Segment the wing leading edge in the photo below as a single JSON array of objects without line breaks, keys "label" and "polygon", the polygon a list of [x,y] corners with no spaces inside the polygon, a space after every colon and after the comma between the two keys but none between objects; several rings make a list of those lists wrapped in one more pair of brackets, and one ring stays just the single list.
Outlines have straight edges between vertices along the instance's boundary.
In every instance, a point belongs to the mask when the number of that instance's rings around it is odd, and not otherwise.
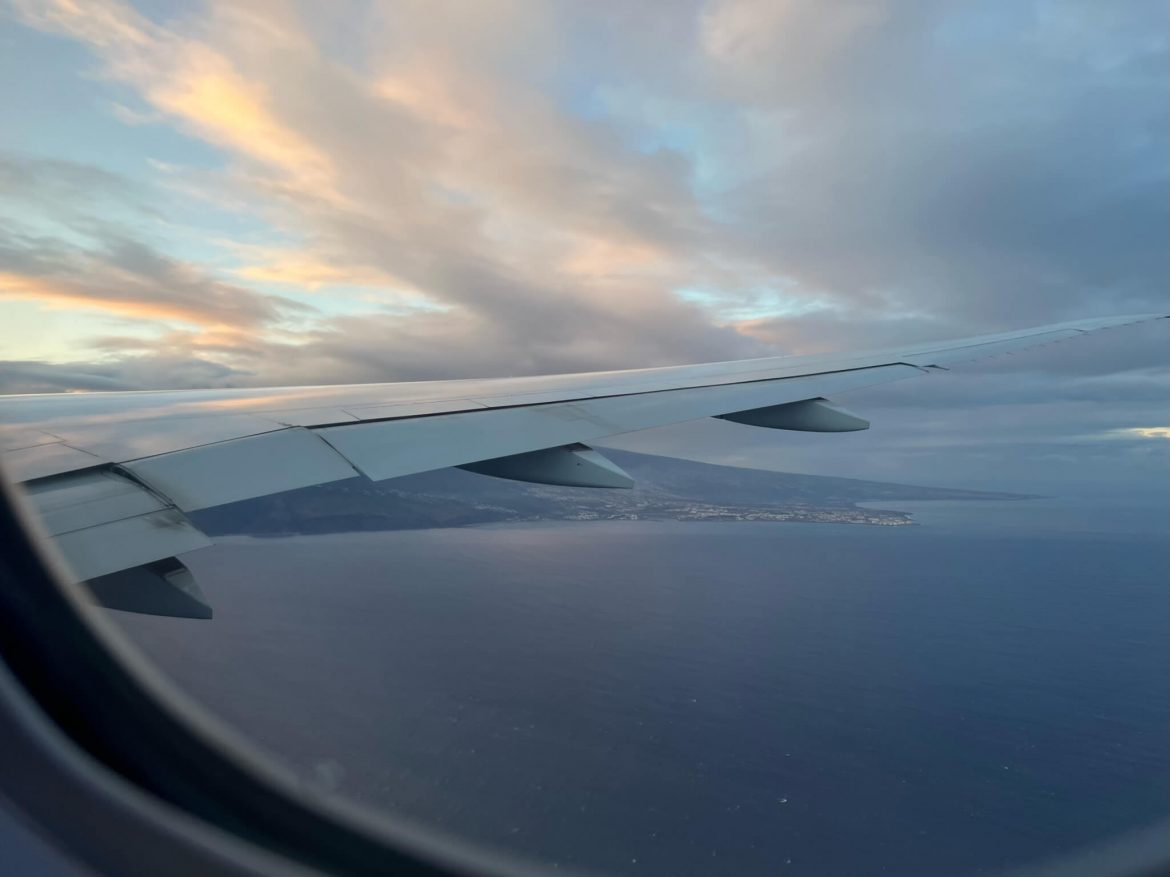
[{"label": "wing leading edge", "polygon": [[[586,444],[609,436],[703,417],[718,417],[755,426],[812,431],[848,431],[867,428],[868,422],[828,405],[828,395],[925,374],[956,363],[1076,338],[1091,332],[1165,317],[1144,315],[1050,325],[1014,332],[867,353],[770,358],[704,365],[528,378],[293,388],[0,396],[0,459],[8,476],[22,483],[77,580],[102,578],[104,593],[118,593],[117,608],[208,617],[202,602],[194,612],[160,610],[158,606],[187,605],[193,584],[175,569],[174,555],[209,543],[183,513],[245,499],[362,475],[376,481],[453,465],[505,478],[581,486],[629,487],[629,477]],[[179,588],[176,600],[160,601],[155,594],[139,608],[124,596],[135,589],[109,577],[130,570],[140,589]]]}]

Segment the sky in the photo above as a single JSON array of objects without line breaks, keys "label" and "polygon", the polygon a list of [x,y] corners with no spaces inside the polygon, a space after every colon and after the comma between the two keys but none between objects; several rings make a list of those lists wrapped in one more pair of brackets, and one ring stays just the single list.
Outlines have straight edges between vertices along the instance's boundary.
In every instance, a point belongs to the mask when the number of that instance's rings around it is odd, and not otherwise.
[{"label": "sky", "polygon": [[[320,384],[558,373],[879,347],[1096,316],[1167,311],[1170,219],[1166,3],[1151,1],[733,0],[390,2],[0,0],[0,392]],[[1078,496],[1160,494],[1168,485],[1168,334],[1165,320],[840,398],[842,404],[875,423],[870,432],[818,437],[708,421],[613,440],[632,449],[793,471]]]}]

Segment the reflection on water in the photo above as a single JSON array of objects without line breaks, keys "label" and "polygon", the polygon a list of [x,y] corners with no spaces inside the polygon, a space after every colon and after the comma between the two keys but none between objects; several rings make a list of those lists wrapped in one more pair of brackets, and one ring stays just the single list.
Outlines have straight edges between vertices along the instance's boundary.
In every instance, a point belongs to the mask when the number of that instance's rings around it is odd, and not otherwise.
[{"label": "reflection on water", "polygon": [[[868,528],[809,525],[616,522],[231,540],[188,558],[218,614],[212,623],[118,615],[129,631],[181,684],[303,774],[374,805],[552,862],[633,873],[961,874],[1033,860],[1149,822],[1167,810],[1168,642],[1166,603],[1167,560],[1161,540],[1099,535],[1064,538],[951,527]],[[1053,520],[1036,512],[1032,523],[1045,530]]]}]

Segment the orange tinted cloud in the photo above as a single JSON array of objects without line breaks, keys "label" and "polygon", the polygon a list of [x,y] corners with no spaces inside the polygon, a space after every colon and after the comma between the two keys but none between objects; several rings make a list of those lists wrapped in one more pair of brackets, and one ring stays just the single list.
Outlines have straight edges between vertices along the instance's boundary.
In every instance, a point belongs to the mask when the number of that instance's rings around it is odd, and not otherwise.
[{"label": "orange tinted cloud", "polygon": [[448,82],[434,70],[417,66],[408,72],[401,72],[385,77],[376,83],[373,90],[377,96],[408,110],[415,115],[425,120],[458,129],[472,129],[478,121],[466,102],[459,99],[453,92]]},{"label": "orange tinted cloud", "polygon": [[279,168],[303,182],[328,190],[333,176],[330,158],[288,127],[280,123],[266,106],[267,94],[262,84],[249,81],[238,73],[224,57],[202,46],[184,42],[183,58],[162,82],[147,88],[147,96],[159,109],[180,117],[197,126],[207,139],[229,146],[243,154]]},{"label": "orange tinted cloud", "polygon": [[156,108],[191,125],[201,137],[280,170],[323,195],[330,196],[333,173],[329,157],[275,116],[269,105],[269,94],[264,83],[247,79],[226,56],[206,44],[158,27],[126,4],[104,0],[32,2],[17,0],[16,8],[33,24],[67,33],[92,45],[107,62],[110,75],[135,85]]},{"label": "orange tinted cloud", "polygon": [[580,240],[561,264],[562,270],[579,276],[597,278],[618,275],[646,273],[670,264],[669,255],[658,248],[638,241],[625,242],[606,238],[589,238]]},{"label": "orange tinted cloud", "polygon": [[111,290],[105,295],[101,289],[88,289],[75,281],[24,276],[8,272],[0,272],[0,298],[27,300],[51,307],[102,311],[131,319],[151,321],[168,320],[215,327],[229,331],[237,327],[223,318],[215,316],[202,307],[159,297],[120,297],[121,293]]},{"label": "orange tinted cloud", "polygon": [[235,271],[238,276],[249,280],[285,284],[315,290],[323,286],[338,285],[374,287],[403,285],[401,281],[382,270],[369,265],[338,265],[304,250],[232,246],[251,262]]}]

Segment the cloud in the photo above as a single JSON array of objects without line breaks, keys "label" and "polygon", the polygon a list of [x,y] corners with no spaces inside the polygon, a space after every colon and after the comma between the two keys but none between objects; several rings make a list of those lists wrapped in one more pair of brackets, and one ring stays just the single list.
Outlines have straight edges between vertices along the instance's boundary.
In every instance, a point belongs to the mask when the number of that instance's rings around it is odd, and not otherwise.
[{"label": "cloud", "polygon": [[[442,44],[451,34],[434,32],[432,8],[405,9],[373,43],[393,33],[396,46],[371,58],[372,78],[322,55],[292,12],[219,6],[188,35],[171,32],[119,3],[83,7],[42,5],[25,10],[28,22],[83,40],[102,58],[108,75],[135,86],[150,104],[196,135],[224,148],[240,163],[229,170],[223,184],[250,189],[266,219],[302,244],[296,257],[241,265],[236,276],[250,281],[349,282],[376,277],[465,315],[463,325],[483,328],[496,341],[493,371],[553,369],[568,365],[651,364],[700,356],[726,358],[760,352],[753,340],[710,324],[698,309],[676,300],[670,286],[679,279],[703,273],[701,229],[708,224],[686,183],[684,161],[673,155],[647,155],[623,146],[608,128],[563,112],[538,91],[506,77],[506,70],[473,67],[478,62],[508,67],[508,53],[493,40],[516,40],[515,25],[460,30],[457,52]],[[482,337],[461,339],[462,345],[483,343]]]},{"label": "cloud", "polygon": [[143,361],[123,359],[113,363],[90,363],[54,364],[32,361],[0,361],[0,393],[49,393],[83,391],[139,390],[144,388],[177,389],[195,386],[206,387],[235,386],[232,368],[204,360],[174,359],[163,356],[153,356]]},{"label": "cloud", "polygon": [[867,73],[773,98],[753,96],[757,110],[777,141],[796,140],[784,160],[730,188],[722,209],[742,219],[752,252],[809,285],[851,299],[853,315],[901,311],[978,325],[1160,307],[1169,277],[1159,244],[1170,230],[1167,206],[1167,117],[1164,80],[1165,43],[1141,38],[1140,29],[1151,26],[1150,7],[1098,12],[1099,7],[1072,4],[1060,21],[1080,23],[1058,28],[1023,4],[953,8],[945,18],[936,8],[907,25],[905,10],[887,26],[855,28],[846,67],[865,59]]},{"label": "cloud", "polygon": [[1147,439],[1170,439],[1170,427],[1161,426],[1159,427],[1133,427],[1116,431],[1124,437],[1129,438],[1137,437]]},{"label": "cloud", "polygon": [[[661,334],[646,312],[688,324],[697,346],[737,356],[780,337],[744,324],[737,340],[677,299],[679,287],[718,287],[733,315],[736,297],[757,299],[763,286],[830,304],[844,321],[894,312],[930,323],[987,325],[1134,307],[1151,302],[1167,274],[1158,254],[1166,223],[1161,83],[1149,66],[1160,53],[1137,40],[1141,16],[1078,10],[1080,26],[1022,16],[1008,3],[994,9],[728,0],[695,11],[683,45],[665,45],[680,32],[645,26],[631,33],[612,9],[567,14],[522,2],[453,7],[405,2],[369,15],[362,58],[326,51],[300,13],[282,4],[211,4],[208,13],[161,25],[121,3],[24,5],[25,21],[89,44],[111,76],[134,87],[153,108],[236,160],[223,185],[250,190],[266,219],[298,240],[298,257],[241,267],[243,279],[318,283],[360,267],[440,303],[471,310],[518,346],[561,342],[566,323],[584,334],[628,317],[647,335]],[[631,141],[626,118],[585,113],[557,93],[562,78],[581,80],[585,99],[623,81],[631,113],[661,85],[638,79],[646,56],[676,70],[679,86],[656,98],[674,100],[676,121],[722,111],[723,138],[699,145],[667,142],[650,149]],[[715,161],[723,186],[703,197],[695,188],[696,161]],[[589,54],[606,35],[619,38],[611,70],[594,66]],[[786,325],[808,337],[818,322],[789,317]],[[998,76],[984,76],[988,50],[995,53]],[[1112,47],[1111,64],[1093,63],[1104,47]],[[683,15],[678,8],[655,10],[659,19]],[[569,25],[594,37],[575,43]],[[723,80],[727,67],[751,73]],[[714,77],[715,91],[695,84]]]},{"label": "cloud", "polygon": [[85,251],[48,238],[32,239],[0,229],[0,298],[27,300],[50,306],[105,312],[129,319],[191,324],[226,331],[243,333],[262,325],[276,322],[285,314],[307,312],[308,306],[226,284],[204,274],[198,267],[165,256],[139,242],[114,238],[103,241],[99,247]]},{"label": "cloud", "polygon": [[829,5],[811,0],[718,0],[709,4],[700,17],[700,38],[703,49],[716,63],[741,75],[774,78],[779,74],[795,75],[801,72],[821,76],[870,31],[878,28],[890,18],[889,3],[870,0],[843,0]]},{"label": "cloud", "polygon": [[110,200],[142,210],[147,210],[141,189],[122,176],[97,167],[76,162],[4,151],[0,151],[0,190],[9,204],[16,202],[26,207],[57,213],[62,207],[77,206],[95,208]]}]

